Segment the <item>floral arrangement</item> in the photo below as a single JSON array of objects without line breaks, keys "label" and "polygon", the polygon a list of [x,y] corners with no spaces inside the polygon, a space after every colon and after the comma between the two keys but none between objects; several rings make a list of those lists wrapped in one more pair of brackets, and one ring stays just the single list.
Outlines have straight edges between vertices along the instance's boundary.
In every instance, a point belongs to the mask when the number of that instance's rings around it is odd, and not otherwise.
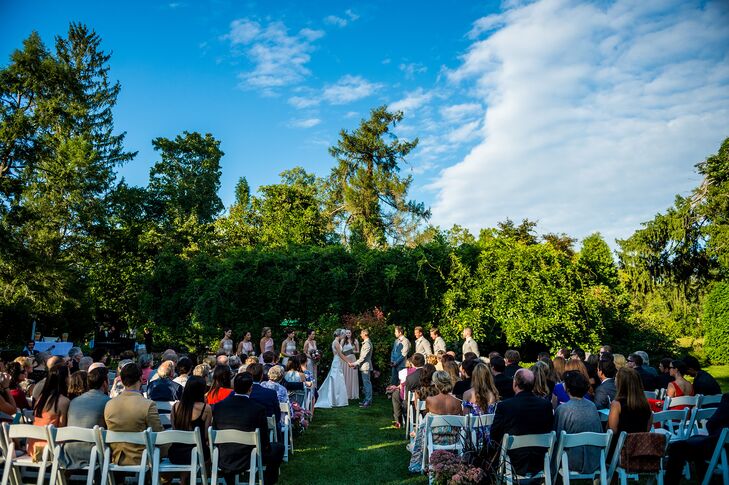
[{"label": "floral arrangement", "polygon": [[321,358],[321,353],[319,350],[313,349],[315,350],[311,350],[309,353],[310,358],[316,362],[319,362]]},{"label": "floral arrangement", "polygon": [[435,483],[441,485],[478,485],[484,478],[483,471],[479,468],[470,465],[466,463],[458,456],[448,451],[442,450],[438,450],[433,452],[430,458],[429,472],[435,473]]},{"label": "floral arrangement", "polygon": [[299,403],[295,401],[291,401],[291,424],[294,436],[300,436],[309,425],[310,419],[312,415],[310,411],[303,409]]}]

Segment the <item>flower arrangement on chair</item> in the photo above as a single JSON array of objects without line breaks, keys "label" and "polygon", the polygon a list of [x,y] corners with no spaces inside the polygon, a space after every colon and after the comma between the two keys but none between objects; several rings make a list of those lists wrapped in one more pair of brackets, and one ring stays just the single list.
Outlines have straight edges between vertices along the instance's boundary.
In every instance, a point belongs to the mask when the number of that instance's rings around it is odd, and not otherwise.
[{"label": "flower arrangement on chair", "polygon": [[441,485],[475,485],[481,483],[484,477],[483,471],[479,468],[475,467],[464,462],[462,458],[449,451],[443,450],[436,450],[430,456],[429,473],[434,473],[434,483]]},{"label": "flower arrangement on chair", "polygon": [[291,401],[291,424],[294,436],[300,436],[309,425],[312,414],[311,412],[301,407],[299,403],[295,401]]}]

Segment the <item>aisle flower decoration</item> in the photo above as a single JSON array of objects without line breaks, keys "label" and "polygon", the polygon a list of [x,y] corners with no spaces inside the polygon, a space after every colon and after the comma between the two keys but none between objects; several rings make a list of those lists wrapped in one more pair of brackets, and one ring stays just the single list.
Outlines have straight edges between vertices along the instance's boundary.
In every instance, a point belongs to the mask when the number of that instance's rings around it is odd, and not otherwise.
[{"label": "aisle flower decoration", "polygon": [[437,485],[476,485],[482,482],[484,475],[482,470],[466,463],[458,456],[449,451],[441,450],[436,450],[431,454],[430,459],[429,472],[434,474],[434,480]]},{"label": "aisle flower decoration", "polygon": [[291,424],[294,436],[300,436],[309,425],[310,419],[312,415],[310,411],[303,409],[299,403],[295,401],[291,401]]}]

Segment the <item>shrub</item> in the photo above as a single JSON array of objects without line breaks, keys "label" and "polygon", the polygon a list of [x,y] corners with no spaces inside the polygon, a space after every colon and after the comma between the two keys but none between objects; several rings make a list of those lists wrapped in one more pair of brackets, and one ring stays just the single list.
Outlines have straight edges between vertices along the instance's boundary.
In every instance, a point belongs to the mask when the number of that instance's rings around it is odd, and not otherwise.
[{"label": "shrub", "polygon": [[704,347],[707,355],[713,364],[725,364],[729,363],[729,283],[721,282],[714,285],[712,289],[705,299],[703,307],[703,325],[706,332]]}]

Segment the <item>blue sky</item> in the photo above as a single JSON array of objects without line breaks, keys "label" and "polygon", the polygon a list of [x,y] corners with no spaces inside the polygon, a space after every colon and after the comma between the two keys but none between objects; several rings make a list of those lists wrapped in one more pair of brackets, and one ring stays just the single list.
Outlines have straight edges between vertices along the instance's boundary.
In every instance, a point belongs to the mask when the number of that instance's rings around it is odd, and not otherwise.
[{"label": "blue sky", "polygon": [[628,235],[643,222],[672,203],[675,193],[686,194],[698,181],[692,166],[716,150],[729,131],[729,9],[725,1],[712,2],[629,0],[590,2],[555,0],[492,2],[444,1],[434,2],[241,2],[231,1],[191,2],[15,2],[0,0],[0,55],[3,61],[35,29],[48,44],[73,21],[85,22],[102,36],[104,49],[112,51],[111,75],[123,85],[115,115],[116,128],[127,132],[127,149],[140,151],[136,159],[119,170],[130,183],[144,185],[156,157],[150,142],[156,136],[173,137],[184,130],[209,132],[221,140],[224,153],[221,198],[229,205],[238,176],[246,176],[253,187],[278,181],[278,172],[299,165],[324,177],[334,163],[327,151],[342,128],[353,129],[372,107],[386,103],[405,112],[406,119],[397,132],[404,138],[419,137],[422,143],[403,170],[416,177],[411,196],[433,207],[433,222],[447,228],[456,222],[477,231],[507,217],[539,219],[542,232],[567,232],[580,238],[599,230],[610,240]]}]

